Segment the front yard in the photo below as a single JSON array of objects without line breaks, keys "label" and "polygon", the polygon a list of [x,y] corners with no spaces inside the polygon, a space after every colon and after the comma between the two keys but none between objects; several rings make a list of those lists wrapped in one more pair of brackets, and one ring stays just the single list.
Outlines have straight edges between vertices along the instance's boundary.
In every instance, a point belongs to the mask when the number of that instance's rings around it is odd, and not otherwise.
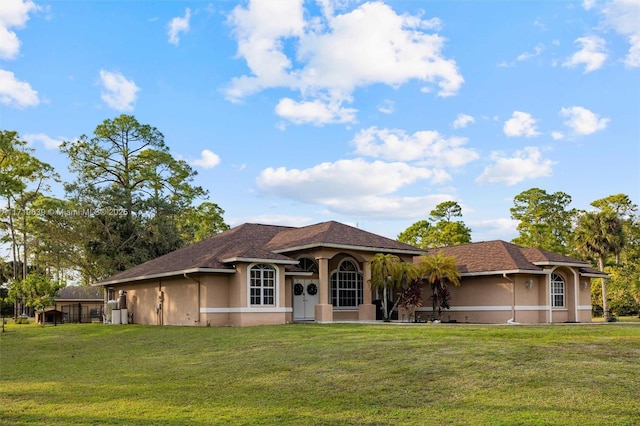
[{"label": "front yard", "polygon": [[426,424],[439,425],[500,424],[640,424],[640,323],[618,324],[519,326],[358,324],[306,324],[241,328],[203,328],[89,324],[52,326],[10,324],[0,338],[0,423],[12,425],[88,425],[121,424],[131,425],[288,424]]}]

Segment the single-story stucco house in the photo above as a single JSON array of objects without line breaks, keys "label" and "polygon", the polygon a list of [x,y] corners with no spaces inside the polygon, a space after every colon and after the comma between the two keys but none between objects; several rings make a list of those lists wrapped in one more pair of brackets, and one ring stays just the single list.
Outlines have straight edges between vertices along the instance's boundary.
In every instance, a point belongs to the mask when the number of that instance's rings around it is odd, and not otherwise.
[{"label": "single-story stucco house", "polygon": [[[315,321],[321,323],[336,321],[371,321],[376,319],[378,295],[368,287],[371,274],[370,260],[377,253],[395,254],[407,263],[427,252],[409,245],[334,221],[301,227],[245,224],[124,271],[94,284],[105,289],[105,306],[112,306],[118,298],[134,323],[165,325],[228,325],[239,326],[288,323],[296,321]],[[597,273],[584,262],[540,250],[526,249],[499,241],[440,249],[457,257],[463,277],[461,286],[451,289],[452,297],[451,320],[488,323],[512,321],[537,322],[591,321],[590,292],[582,284]],[[422,312],[430,312],[429,293],[425,290]]]}]

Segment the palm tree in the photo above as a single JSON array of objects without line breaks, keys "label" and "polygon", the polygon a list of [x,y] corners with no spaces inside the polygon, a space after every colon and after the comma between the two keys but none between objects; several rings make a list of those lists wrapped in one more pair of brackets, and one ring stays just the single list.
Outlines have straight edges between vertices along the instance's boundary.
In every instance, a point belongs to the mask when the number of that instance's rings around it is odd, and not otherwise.
[{"label": "palm tree", "polygon": [[[625,245],[622,221],[619,219],[615,213],[608,211],[602,211],[598,212],[585,212],[579,217],[578,224],[574,233],[576,248],[583,256],[597,259],[599,271],[603,272],[607,255],[612,254],[617,256]],[[604,321],[610,321],[610,314],[608,310],[608,305],[606,283],[606,279],[601,277],[602,295],[602,302]]]},{"label": "palm tree", "polygon": [[384,314],[384,321],[390,321],[389,313],[396,307],[397,302],[390,311],[388,308],[389,292],[407,286],[410,281],[416,277],[415,269],[412,264],[403,262],[397,255],[378,253],[371,258],[371,275],[370,284],[372,289],[383,289],[383,298],[382,303]]},{"label": "palm tree", "polygon": [[448,308],[448,284],[452,284],[456,286],[460,285],[460,273],[457,266],[455,257],[445,255],[442,251],[438,251],[434,254],[421,256],[418,262],[418,267],[420,274],[427,282],[431,286],[432,294],[432,306],[434,320],[436,313],[436,308],[438,311],[438,320],[443,308]]}]

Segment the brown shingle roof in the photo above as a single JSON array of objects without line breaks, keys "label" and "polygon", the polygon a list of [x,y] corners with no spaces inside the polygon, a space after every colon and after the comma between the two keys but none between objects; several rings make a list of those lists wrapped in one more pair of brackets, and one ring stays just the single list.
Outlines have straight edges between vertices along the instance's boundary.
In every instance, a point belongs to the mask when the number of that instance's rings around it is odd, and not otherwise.
[{"label": "brown shingle roof", "polygon": [[103,300],[103,291],[101,288],[78,286],[66,286],[58,291],[54,299],[57,301],[82,300]]},{"label": "brown shingle roof", "polygon": [[334,221],[330,221],[299,228],[289,228],[279,233],[269,242],[265,248],[278,252],[286,252],[300,247],[331,246],[352,246],[371,250],[408,252],[408,254],[418,254],[424,251],[403,243]]},{"label": "brown shingle roof", "polygon": [[394,251],[416,255],[425,252],[403,243],[336,222],[331,221],[299,228],[272,225],[244,224],[199,242],[151,260],[110,277],[95,284],[102,285],[116,282],[133,281],[157,276],[178,275],[188,270],[211,269],[234,271],[233,267],[224,262],[235,259],[251,259],[287,263],[294,260],[285,254],[299,247],[338,246],[354,246],[367,250]]},{"label": "brown shingle roof", "polygon": [[593,273],[599,273],[588,267],[587,263],[580,260],[541,249],[521,247],[504,241],[497,240],[493,241],[482,242],[439,248],[433,251],[441,251],[448,255],[455,256],[460,272],[464,274],[476,274],[511,271],[534,272],[541,272],[544,268],[540,265],[548,265],[567,264],[580,267]]}]

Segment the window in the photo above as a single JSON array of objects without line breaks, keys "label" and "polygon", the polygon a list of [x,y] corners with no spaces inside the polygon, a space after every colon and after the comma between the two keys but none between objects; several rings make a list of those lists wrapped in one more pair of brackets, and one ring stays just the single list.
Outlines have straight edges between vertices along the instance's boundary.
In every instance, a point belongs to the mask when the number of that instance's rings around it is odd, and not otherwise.
[{"label": "window", "polygon": [[553,273],[551,276],[551,299],[552,307],[564,307],[565,305],[564,301],[565,293],[565,286],[564,279],[560,275]]},{"label": "window", "polygon": [[312,259],[308,258],[303,258],[299,259],[299,264],[300,268],[307,272],[318,273],[318,266],[316,262]]},{"label": "window", "polygon": [[250,278],[250,305],[275,305],[275,300],[276,276],[276,271],[274,267],[266,264],[259,264],[251,267],[249,276]]},{"label": "window", "polygon": [[358,270],[357,265],[352,260],[344,260],[340,265],[337,271],[334,271],[330,278],[331,288],[331,302],[334,307],[356,307],[362,303],[363,285],[363,279],[362,275]]}]

